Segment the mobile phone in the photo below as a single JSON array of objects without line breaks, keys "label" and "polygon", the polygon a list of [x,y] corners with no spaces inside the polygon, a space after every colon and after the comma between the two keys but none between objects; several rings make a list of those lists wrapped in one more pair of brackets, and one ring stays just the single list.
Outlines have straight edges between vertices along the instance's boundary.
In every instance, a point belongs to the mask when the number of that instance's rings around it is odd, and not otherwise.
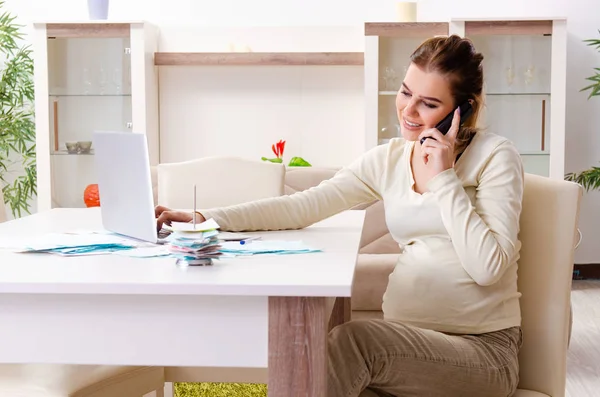
[{"label": "mobile phone", "polygon": [[[447,134],[452,124],[452,120],[454,116],[454,111],[457,109],[454,109],[442,120],[437,124],[435,128],[439,130],[443,135]],[[462,126],[465,121],[472,115],[473,109],[469,101],[464,101],[460,106],[460,119],[459,126]],[[420,140],[421,144],[429,137],[425,137]]]}]

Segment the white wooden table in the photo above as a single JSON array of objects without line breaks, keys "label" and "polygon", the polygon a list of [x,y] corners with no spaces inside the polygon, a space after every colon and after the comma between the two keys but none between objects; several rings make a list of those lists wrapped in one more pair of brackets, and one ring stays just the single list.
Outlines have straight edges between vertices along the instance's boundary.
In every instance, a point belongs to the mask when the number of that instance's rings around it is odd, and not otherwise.
[{"label": "white wooden table", "polygon": [[[33,363],[168,366],[268,368],[269,396],[284,397],[299,395],[321,397],[326,395],[327,338],[326,313],[326,297],[350,297],[356,260],[364,218],[364,211],[346,211],[303,230],[261,233],[264,239],[301,240],[324,251],[320,253],[223,259],[208,267],[182,267],[175,265],[172,258],[132,258],[113,255],[63,257],[45,254],[22,254],[0,251],[0,363]],[[99,209],[54,209],[0,225],[0,238],[84,229],[101,230]]]}]

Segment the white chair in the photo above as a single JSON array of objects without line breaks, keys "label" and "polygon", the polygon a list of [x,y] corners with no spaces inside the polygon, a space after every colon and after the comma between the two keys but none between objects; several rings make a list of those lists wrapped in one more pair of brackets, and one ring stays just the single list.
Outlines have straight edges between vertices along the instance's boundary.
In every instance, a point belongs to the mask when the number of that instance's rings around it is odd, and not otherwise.
[{"label": "white chair", "polygon": [[19,364],[2,364],[0,368],[0,396],[13,397],[141,397],[153,392],[155,397],[164,397],[164,371],[162,367],[134,367],[75,365]]},{"label": "white chair", "polygon": [[519,357],[520,366],[518,391],[513,397],[565,397],[566,364],[571,318],[571,308],[570,304],[575,245],[581,198],[583,191],[582,187],[574,183],[526,174],[520,236],[522,244],[518,273],[518,286],[522,296],[520,301],[522,313],[523,344]]},{"label": "white chair", "polygon": [[183,162],[159,164],[157,168],[158,190],[158,204],[171,208],[182,209],[193,208],[193,186],[196,185],[196,201],[197,208],[212,208],[237,204],[269,197],[280,196],[284,191],[285,165],[236,157],[206,157]]},{"label": "white chair", "polygon": [[[158,196],[157,203],[170,208],[187,209],[193,207],[193,186],[196,185],[196,205],[198,209],[219,207],[238,204],[265,198],[283,196],[286,170],[285,165],[257,160],[252,160],[236,157],[206,157],[183,162],[158,164],[156,171]],[[165,379],[167,383],[167,390],[172,388],[169,382],[266,382],[266,369],[236,368],[223,368],[165,367]]]}]

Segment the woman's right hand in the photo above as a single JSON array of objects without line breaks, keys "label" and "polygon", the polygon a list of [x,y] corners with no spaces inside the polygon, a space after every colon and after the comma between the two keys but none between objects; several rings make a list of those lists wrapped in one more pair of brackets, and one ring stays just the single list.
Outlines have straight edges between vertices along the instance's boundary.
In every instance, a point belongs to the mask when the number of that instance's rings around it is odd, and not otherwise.
[{"label": "woman's right hand", "polygon": [[[155,209],[155,216],[157,220],[157,230],[161,230],[163,224],[171,225],[172,222],[193,222],[192,213],[184,211],[180,211],[172,210],[163,206],[158,205]],[[196,212],[196,222],[200,223],[205,221],[204,217]]]}]

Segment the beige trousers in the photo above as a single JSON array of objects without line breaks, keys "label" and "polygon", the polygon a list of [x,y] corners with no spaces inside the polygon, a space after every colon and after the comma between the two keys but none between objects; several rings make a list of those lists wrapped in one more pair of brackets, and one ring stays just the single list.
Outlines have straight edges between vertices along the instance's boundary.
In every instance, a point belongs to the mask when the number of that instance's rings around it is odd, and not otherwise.
[{"label": "beige trousers", "polygon": [[357,320],[338,326],[329,334],[328,397],[509,397],[515,392],[518,382],[518,352],[523,341],[520,326],[480,335],[453,335],[406,325],[401,323],[381,320]]}]

